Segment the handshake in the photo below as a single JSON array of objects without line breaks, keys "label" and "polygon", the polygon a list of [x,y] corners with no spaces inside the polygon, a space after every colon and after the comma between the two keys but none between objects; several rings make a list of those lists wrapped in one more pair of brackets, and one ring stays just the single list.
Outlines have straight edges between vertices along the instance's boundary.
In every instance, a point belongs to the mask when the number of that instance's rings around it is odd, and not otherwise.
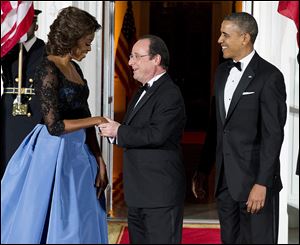
[{"label": "handshake", "polygon": [[99,126],[98,127],[102,124],[104,123],[108,123],[109,122],[107,118],[105,117],[97,116],[97,124],[95,124]]},{"label": "handshake", "polygon": [[99,117],[99,120],[97,125],[99,129],[100,133],[100,136],[106,137],[110,137],[115,138],[117,135],[118,129],[121,124],[106,117]]}]

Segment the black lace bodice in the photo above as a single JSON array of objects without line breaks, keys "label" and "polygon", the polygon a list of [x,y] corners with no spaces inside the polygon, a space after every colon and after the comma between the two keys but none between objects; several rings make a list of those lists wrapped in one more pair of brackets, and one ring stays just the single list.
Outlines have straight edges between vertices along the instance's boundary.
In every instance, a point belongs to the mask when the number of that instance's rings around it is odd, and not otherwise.
[{"label": "black lace bodice", "polygon": [[89,95],[89,91],[86,80],[84,78],[80,67],[74,61],[73,63],[85,84],[83,85],[67,80],[63,73],[57,68],[55,64],[45,57],[37,68],[35,76],[35,90],[40,100],[42,113],[43,117],[43,121],[46,125],[50,134],[55,135],[61,135],[64,131],[64,126],[63,119],[78,119],[91,116],[87,100]]}]

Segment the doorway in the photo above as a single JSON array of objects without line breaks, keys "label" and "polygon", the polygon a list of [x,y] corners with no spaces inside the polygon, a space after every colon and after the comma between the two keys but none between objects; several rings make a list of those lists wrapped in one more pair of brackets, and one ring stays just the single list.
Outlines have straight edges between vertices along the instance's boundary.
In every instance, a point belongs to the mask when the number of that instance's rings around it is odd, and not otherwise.
[{"label": "doorway", "polygon": [[[159,36],[165,41],[170,53],[170,66],[168,72],[175,82],[180,88],[184,98],[186,107],[187,119],[182,145],[187,181],[187,185],[185,207],[185,219],[217,219],[216,209],[213,196],[214,188],[214,168],[209,172],[206,177],[205,189],[207,194],[202,200],[195,199],[191,190],[191,183],[194,172],[198,165],[201,164],[201,155],[207,132],[210,123],[211,105],[214,88],[213,83],[215,70],[221,59],[220,46],[216,43],[220,32],[219,30],[223,17],[231,12],[236,3],[229,1],[206,1],[202,2],[194,1],[148,1],[146,2],[132,1],[137,37],[150,33]],[[126,208],[122,188],[122,152],[114,146],[113,197],[113,208],[112,217],[126,218]],[[115,79],[115,94],[119,95],[115,99],[123,100],[122,105],[126,99],[122,99],[122,84]],[[123,107],[124,111],[115,108],[115,118],[120,120],[127,107]],[[119,4],[116,2],[116,12]]]}]

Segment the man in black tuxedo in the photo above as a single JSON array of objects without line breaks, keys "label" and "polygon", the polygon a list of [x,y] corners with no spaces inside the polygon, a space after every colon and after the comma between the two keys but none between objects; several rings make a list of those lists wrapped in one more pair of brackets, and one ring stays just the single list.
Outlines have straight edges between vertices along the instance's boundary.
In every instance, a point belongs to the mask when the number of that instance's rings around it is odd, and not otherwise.
[{"label": "man in black tuxedo", "polygon": [[39,103],[34,93],[34,77],[35,69],[43,56],[45,43],[44,41],[36,37],[34,33],[38,30],[37,17],[41,12],[40,10],[35,10],[32,24],[27,33],[27,40],[23,44],[22,88],[21,100],[22,104],[27,105],[28,111],[25,115],[17,115],[13,116],[13,104],[17,96],[18,83],[16,79],[18,78],[18,68],[19,48],[19,44],[12,48],[1,60],[3,88],[3,93],[1,97],[0,110],[0,152],[1,178],[10,159],[18,147],[30,131],[34,128],[36,124],[40,122],[41,118]]},{"label": "man in black tuxedo", "polygon": [[223,243],[258,243],[262,244],[277,243],[278,231],[279,199],[279,192],[282,188],[279,157],[284,136],[284,128],[287,113],[286,104],[286,93],[283,75],[277,68],[260,57],[253,47],[258,31],[257,23],[249,13],[234,13],[224,18],[221,27],[221,33],[218,42],[221,46],[224,58],[229,60],[219,65],[216,72],[215,83],[217,131],[216,166],[216,193],[221,230],[221,238]]},{"label": "man in black tuxedo", "polygon": [[129,62],[134,74],[134,79],[140,82],[143,86],[132,99],[122,124],[116,122],[109,119],[109,123],[100,125],[101,136],[115,137],[117,145],[124,148],[123,176],[125,200],[128,207],[128,223],[130,242],[138,244],[180,244],[182,234],[183,212],[186,185],[185,178],[185,171],[183,163],[180,142],[186,121],[184,101],[180,91],[167,73],[169,62],[169,52],[164,42],[158,36],[148,35],[138,40],[133,47]]}]

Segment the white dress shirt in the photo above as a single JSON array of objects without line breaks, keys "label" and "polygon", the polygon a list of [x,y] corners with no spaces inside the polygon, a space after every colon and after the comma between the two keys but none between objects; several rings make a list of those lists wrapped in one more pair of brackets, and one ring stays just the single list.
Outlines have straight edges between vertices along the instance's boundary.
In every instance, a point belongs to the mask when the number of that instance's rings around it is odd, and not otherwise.
[{"label": "white dress shirt", "polygon": [[[165,74],[167,72],[164,72],[160,74],[155,76],[150,80],[147,82],[150,89],[151,85],[152,86],[154,82],[158,80],[161,76]],[[144,90],[142,94],[140,96],[134,107],[136,107],[136,106],[140,100],[141,100],[144,95],[145,95],[146,91]]]},{"label": "white dress shirt", "polygon": [[254,49],[251,53],[242,59],[240,60],[241,64],[241,71],[240,71],[235,67],[234,67],[231,69],[225,85],[224,96],[224,102],[226,114],[226,117],[230,106],[230,105],[233,95],[235,91],[244,72],[255,53],[255,51]]}]

